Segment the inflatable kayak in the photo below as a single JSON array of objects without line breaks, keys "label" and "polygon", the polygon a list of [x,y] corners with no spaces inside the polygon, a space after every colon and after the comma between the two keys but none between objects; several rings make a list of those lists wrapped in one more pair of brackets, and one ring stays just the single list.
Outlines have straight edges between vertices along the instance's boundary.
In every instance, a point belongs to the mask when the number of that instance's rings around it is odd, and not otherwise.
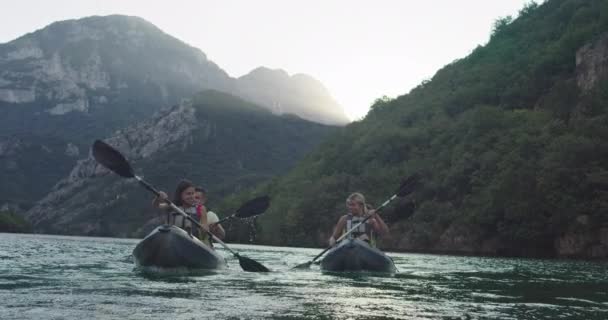
[{"label": "inflatable kayak", "polygon": [[203,243],[198,239],[182,229],[172,225],[161,225],[154,230],[139,243],[134,249],[133,254],[137,266],[144,267],[177,268],[202,269],[216,269],[224,267],[226,264],[225,259],[214,250]]},{"label": "inflatable kayak", "polygon": [[364,271],[388,273],[396,273],[396,268],[391,258],[378,249],[371,246],[366,242],[358,239],[348,239],[342,241],[334,248],[329,251],[322,260],[320,265],[323,271],[330,271],[334,272],[347,271],[353,272]]}]

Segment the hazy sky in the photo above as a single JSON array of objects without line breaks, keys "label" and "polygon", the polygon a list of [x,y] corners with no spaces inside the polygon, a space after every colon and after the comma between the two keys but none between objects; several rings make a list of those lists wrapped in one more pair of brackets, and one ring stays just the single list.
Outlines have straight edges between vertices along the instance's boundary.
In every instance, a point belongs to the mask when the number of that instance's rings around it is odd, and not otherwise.
[{"label": "hazy sky", "polygon": [[528,0],[368,0],[305,0],[301,1],[277,0],[216,0],[182,0],[162,1],[140,0],[72,0],[34,1],[30,0],[4,1],[0,14],[0,43],[4,43],[56,21],[95,15],[124,14],[142,17],[171,35],[205,52],[209,58],[234,77],[242,76],[258,66],[285,69],[289,74],[305,73],[317,78],[326,86],[352,119],[362,118],[374,100],[384,95],[394,97],[404,94],[424,80],[431,78],[439,68],[470,53],[476,46],[487,43],[494,20],[509,15],[515,16]]}]

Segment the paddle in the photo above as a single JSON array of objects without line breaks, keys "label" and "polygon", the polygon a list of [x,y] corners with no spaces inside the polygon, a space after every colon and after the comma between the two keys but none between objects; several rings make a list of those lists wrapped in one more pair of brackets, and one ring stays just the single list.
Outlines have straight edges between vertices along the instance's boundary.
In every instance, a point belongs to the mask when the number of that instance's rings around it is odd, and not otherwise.
[{"label": "paddle", "polygon": [[[140,185],[158,196],[160,195],[159,191],[140,177],[135,174],[128,161],[119,152],[109,145],[102,141],[96,140],[93,145],[93,155],[96,161],[108,169],[121,176],[127,178],[134,178],[138,181]],[[239,261],[240,265],[244,271],[257,272],[269,272],[269,269],[264,266],[260,263],[252,259],[240,255],[236,252],[232,250],[223,242],[204,227],[197,221],[184,212],[184,211],[169,200],[165,200],[171,208],[188,219],[211,237],[216,242],[222,245],[228,251],[234,255]],[[254,205],[248,205],[249,202],[238,210],[247,211],[241,208],[267,209],[268,205],[262,200],[255,199]],[[247,209],[248,213],[256,210]]]},{"label": "paddle", "polygon": [[[381,204],[376,210],[376,212],[379,212],[391,202],[398,197],[402,197],[407,195],[414,191],[414,188],[420,177],[416,174],[413,174],[402,181],[401,185],[395,194],[391,196],[388,200]],[[338,243],[345,238],[362,224],[373,216],[369,215],[359,223],[354,226],[340,237],[336,241],[333,245],[329,246],[316,256],[310,261],[298,265],[292,268],[295,269],[302,269],[309,268],[312,263],[313,263],[320,257],[335,246]]]},{"label": "paddle", "polygon": [[236,218],[249,218],[260,214],[266,211],[269,205],[270,200],[268,196],[261,196],[248,201],[238,209],[237,209],[235,213],[218,221],[212,224],[219,224],[231,219]]}]

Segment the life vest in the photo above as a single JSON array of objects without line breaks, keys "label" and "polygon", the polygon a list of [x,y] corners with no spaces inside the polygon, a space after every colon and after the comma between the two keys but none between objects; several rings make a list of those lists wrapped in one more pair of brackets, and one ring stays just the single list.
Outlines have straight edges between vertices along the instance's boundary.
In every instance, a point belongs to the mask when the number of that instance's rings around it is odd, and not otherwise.
[{"label": "life vest", "polygon": [[[347,236],[348,239],[358,239],[369,242],[373,246],[375,246],[375,237],[372,229],[367,220],[366,222],[360,225]],[[343,230],[343,234],[344,234],[360,223],[362,221],[366,218],[365,217],[359,216],[355,216],[349,213],[348,212],[345,229]]]},{"label": "life vest", "polygon": [[[171,217],[169,223],[170,224],[177,226],[183,229],[188,231],[193,229],[192,224],[190,220],[182,216],[180,213],[173,211],[170,215]],[[195,207],[191,207],[187,208],[180,207],[183,211],[191,217],[197,220],[196,213],[196,209]]]},{"label": "life vest", "polygon": [[[198,226],[194,225],[190,220],[184,217],[178,212],[172,212],[170,215],[169,224],[171,224],[179,227],[186,231],[190,234],[200,239],[203,243],[212,248],[213,248],[212,238],[210,237],[208,233],[201,231]],[[201,204],[196,206],[187,208],[181,208],[183,211],[196,221],[201,222],[202,208]]]}]

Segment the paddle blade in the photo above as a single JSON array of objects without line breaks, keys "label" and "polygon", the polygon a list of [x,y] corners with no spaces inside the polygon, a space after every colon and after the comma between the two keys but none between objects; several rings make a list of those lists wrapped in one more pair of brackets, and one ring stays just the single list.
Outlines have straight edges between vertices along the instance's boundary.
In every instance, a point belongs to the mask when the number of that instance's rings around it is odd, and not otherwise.
[{"label": "paddle blade", "polygon": [[396,194],[398,197],[402,197],[407,195],[413,192],[420,178],[419,174],[416,173],[409,176],[403,180]]},{"label": "paddle blade", "polygon": [[123,177],[128,178],[132,178],[135,176],[131,167],[127,160],[116,150],[112,147],[106,143],[100,140],[96,140],[93,145],[92,149],[95,160],[103,166],[108,169]]},{"label": "paddle blade", "polygon": [[239,261],[239,263],[241,267],[244,271],[253,272],[270,272],[270,270],[260,263],[254,260],[237,254],[238,255],[236,255]]},{"label": "paddle blade", "polygon": [[416,205],[415,201],[411,200],[403,201],[398,202],[391,214],[386,216],[385,222],[389,223],[393,223],[398,221],[410,217],[414,213],[416,209]]},{"label": "paddle blade", "polygon": [[267,196],[262,196],[251,200],[247,202],[243,205],[236,211],[235,216],[239,218],[246,218],[254,216],[261,214],[266,211],[270,204],[270,198]]}]

